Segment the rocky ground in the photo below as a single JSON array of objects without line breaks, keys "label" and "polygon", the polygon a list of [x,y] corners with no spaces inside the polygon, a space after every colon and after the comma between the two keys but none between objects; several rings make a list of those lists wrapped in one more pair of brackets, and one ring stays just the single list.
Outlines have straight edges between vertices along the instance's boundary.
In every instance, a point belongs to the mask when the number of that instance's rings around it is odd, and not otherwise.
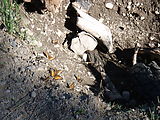
[{"label": "rocky ground", "polygon": [[[150,59],[141,57],[137,61],[145,63],[132,67],[132,59],[135,45],[139,43],[142,48],[148,48],[159,47],[160,31],[160,2],[157,0],[134,0],[130,1],[124,0],[116,0],[112,1],[106,0],[90,0],[91,7],[89,13],[89,14],[109,27],[113,35],[114,49],[114,54],[105,61],[105,68],[106,73],[113,83],[118,91],[125,99],[125,103],[122,105],[115,102],[106,102],[107,100],[98,93],[99,85],[95,85],[97,78],[92,68],[96,66],[96,61],[101,64],[101,60],[97,59],[93,65],[91,66],[86,65],[80,57],[70,50],[65,42],[72,30],[72,26],[68,27],[68,23],[66,23],[68,1],[63,1],[62,5],[57,13],[46,12],[42,10],[41,15],[37,9],[31,10],[31,8],[26,4],[21,5],[21,14],[22,18],[21,27],[21,31],[26,32],[26,35],[24,40],[11,36],[2,29],[0,32],[0,112],[0,119],[5,120],[45,120],[65,120],[69,119],[82,120],[90,120],[127,119],[148,120],[149,116],[147,112],[148,105],[145,101],[151,98],[159,95],[160,84],[158,74],[159,66],[160,64],[157,58]],[[147,83],[151,84],[156,81],[156,85],[148,86],[146,88],[146,84],[143,80],[143,68],[151,76],[147,76]],[[50,72],[54,70],[60,70],[61,72],[57,75],[61,80],[56,80],[56,76],[52,77]],[[130,84],[133,76],[137,77],[137,73],[141,76],[133,80],[135,84]],[[113,8],[109,9],[106,3],[113,3]],[[141,95],[145,100],[143,101],[140,100]],[[150,63],[154,60],[157,63]],[[152,74],[155,70],[157,74]],[[127,76],[128,72],[132,76]],[[137,81],[141,81],[139,85]],[[134,89],[130,89],[130,87],[134,87]],[[154,75],[154,79],[151,77]],[[144,90],[144,92],[138,92]],[[96,53],[94,57],[96,58]],[[134,85],[139,87],[132,86]]]}]

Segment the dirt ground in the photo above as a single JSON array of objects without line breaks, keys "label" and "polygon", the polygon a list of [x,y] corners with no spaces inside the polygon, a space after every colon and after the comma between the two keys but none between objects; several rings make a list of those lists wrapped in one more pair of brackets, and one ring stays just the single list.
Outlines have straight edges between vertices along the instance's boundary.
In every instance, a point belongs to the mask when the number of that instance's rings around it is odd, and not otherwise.
[{"label": "dirt ground", "polygon": [[[12,36],[0,29],[0,119],[3,120],[76,120],[126,120],[130,119],[133,120],[148,120],[149,117],[146,111],[147,103],[144,103],[138,106],[139,101],[131,98],[126,102],[132,107],[127,108],[112,102],[107,102],[98,95],[95,95],[94,91],[90,89],[92,85],[95,86],[96,77],[93,73],[90,68],[85,65],[80,57],[76,55],[73,51],[69,50],[65,42],[68,35],[72,32],[70,28],[72,24],[67,27],[66,19],[67,7],[69,2],[65,0],[57,13],[53,13],[46,11],[40,14],[38,9],[33,10],[26,4],[21,4],[21,13],[22,19],[21,26],[21,30],[27,32],[24,40]],[[131,59],[124,59],[129,55],[118,57],[118,51],[128,50],[133,49],[138,42],[144,49],[152,45],[157,47],[160,43],[160,1],[156,0],[90,0],[91,6],[89,14],[109,27],[113,35],[114,51],[113,56],[116,56],[116,63],[126,67],[124,67],[126,72],[131,66]],[[121,72],[114,74],[113,73],[115,66],[110,66],[111,68],[107,70],[106,74],[114,80],[123,80],[125,83],[125,72],[121,75]],[[63,71],[59,74],[63,79],[61,80],[56,80],[49,78],[51,69],[55,69]],[[105,3],[110,2],[114,5],[112,9],[106,8]],[[124,88],[117,88],[121,89],[120,94],[124,91],[128,91],[128,87]],[[46,54],[54,58],[50,61],[46,56]],[[128,85],[125,84],[123,87]]]}]

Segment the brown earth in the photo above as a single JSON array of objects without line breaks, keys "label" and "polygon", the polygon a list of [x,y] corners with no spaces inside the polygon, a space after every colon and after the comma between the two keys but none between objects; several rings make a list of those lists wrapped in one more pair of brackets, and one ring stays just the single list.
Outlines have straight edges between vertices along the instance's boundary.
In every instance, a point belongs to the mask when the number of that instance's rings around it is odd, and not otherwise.
[{"label": "brown earth", "polygon": [[[68,25],[70,29],[76,27],[66,23],[66,18],[68,1],[63,1],[62,5],[57,13],[53,13],[38,9],[41,7],[34,9],[28,4],[21,5],[21,16],[22,14],[21,30],[26,32],[26,36],[24,40],[19,39],[7,34],[4,30],[0,30],[0,112],[0,119],[5,120],[65,120],[69,119],[82,120],[106,120],[111,119],[115,120],[120,119],[120,120],[137,119],[137,120],[144,119],[149,119],[146,110],[148,108],[146,103],[141,104],[141,107],[138,106],[141,102],[132,97],[132,93],[129,89],[128,83],[123,83],[126,85],[118,86],[120,82],[116,80],[128,81],[128,79],[125,72],[131,68],[133,53],[135,46],[138,42],[143,48],[148,48],[152,44],[157,47],[160,42],[160,2],[157,0],[116,0],[112,1],[114,6],[112,10],[105,7],[105,2],[112,2],[108,0],[91,0],[92,6],[89,12],[89,14],[98,20],[100,20],[109,27],[113,35],[114,49],[115,51],[113,55],[112,55],[114,59],[109,61],[106,73],[112,80],[118,90],[120,90],[120,94],[124,91],[129,91],[130,95],[131,96],[127,102],[128,107],[119,105],[116,103],[106,102],[107,100],[96,94],[99,88],[95,84],[97,79],[90,66],[85,65],[81,58],[71,51],[65,43],[64,43],[72,31],[70,30],[76,31],[73,29],[68,30]],[[64,79],[62,80],[45,79],[50,75],[49,73],[50,69],[62,70],[62,73],[58,74]],[[55,59],[49,60],[43,53],[49,52],[47,53]],[[117,66],[122,69],[115,74]],[[75,76],[80,77],[81,82],[77,80]],[[140,60],[140,62],[144,62],[144,60]],[[129,1],[132,4],[129,6]]]}]

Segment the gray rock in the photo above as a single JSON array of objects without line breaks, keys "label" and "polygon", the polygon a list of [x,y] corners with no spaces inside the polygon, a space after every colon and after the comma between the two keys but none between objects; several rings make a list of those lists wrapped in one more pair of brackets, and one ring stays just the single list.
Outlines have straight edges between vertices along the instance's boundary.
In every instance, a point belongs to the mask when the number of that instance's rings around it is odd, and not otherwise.
[{"label": "gray rock", "polygon": [[13,47],[17,47],[17,42],[13,40],[11,42],[11,46]]},{"label": "gray rock", "polygon": [[88,12],[92,5],[93,4],[89,1],[91,0],[76,0],[76,2],[75,2],[77,6],[79,6],[81,9],[82,10],[86,12]]},{"label": "gray rock", "polygon": [[31,93],[31,97],[35,98],[37,95],[35,91],[34,91]]}]

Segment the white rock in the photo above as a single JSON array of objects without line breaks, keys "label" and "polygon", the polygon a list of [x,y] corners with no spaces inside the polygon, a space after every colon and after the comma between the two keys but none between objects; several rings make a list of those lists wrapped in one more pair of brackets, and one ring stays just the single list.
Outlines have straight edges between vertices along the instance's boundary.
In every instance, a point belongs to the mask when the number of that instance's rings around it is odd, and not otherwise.
[{"label": "white rock", "polygon": [[126,16],[126,14],[124,13],[121,14],[124,16]]},{"label": "white rock", "polygon": [[88,50],[91,51],[93,51],[96,47],[98,43],[96,39],[91,35],[90,34],[85,32],[82,32],[78,34],[78,37],[77,37],[73,39],[72,38],[71,48],[75,53],[79,55],[83,55],[84,52]]},{"label": "white rock", "polygon": [[128,11],[130,11],[131,10],[131,6],[129,4],[127,7]]},{"label": "white rock", "polygon": [[159,15],[160,13],[159,11],[155,11],[155,14]]},{"label": "white rock", "polygon": [[150,38],[149,38],[151,41],[155,39],[155,37],[154,36],[150,36]]},{"label": "white rock", "polygon": [[132,3],[133,2],[128,2],[128,5],[131,5]]},{"label": "white rock", "polygon": [[146,18],[143,16],[139,19],[144,20]]},{"label": "white rock", "polygon": [[111,3],[107,3],[106,2],[105,7],[109,9],[113,9],[114,5]]},{"label": "white rock", "polygon": [[10,90],[6,90],[6,93],[10,93],[12,91]]}]

